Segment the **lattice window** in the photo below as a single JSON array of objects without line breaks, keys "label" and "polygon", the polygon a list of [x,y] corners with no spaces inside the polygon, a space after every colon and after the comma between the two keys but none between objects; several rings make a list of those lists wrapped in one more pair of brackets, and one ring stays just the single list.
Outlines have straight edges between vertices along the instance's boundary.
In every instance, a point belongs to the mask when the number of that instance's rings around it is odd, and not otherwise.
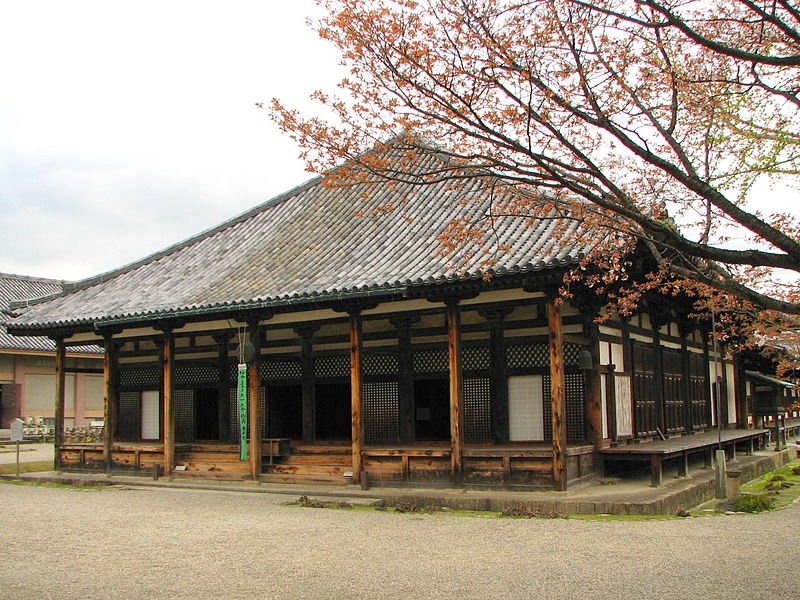
[{"label": "lattice window", "polygon": [[121,387],[136,387],[140,388],[153,387],[159,387],[161,383],[161,376],[160,369],[157,365],[135,366],[126,366],[120,366],[119,373],[119,382]]},{"label": "lattice window", "polygon": [[551,378],[549,374],[545,374],[542,381],[543,387],[543,415],[544,437],[544,441],[552,441],[552,406],[551,383]]},{"label": "lattice window", "polygon": [[350,362],[349,355],[325,355],[314,358],[314,374],[316,378],[335,378],[348,377],[350,372]]},{"label": "lattice window", "polygon": [[230,440],[237,444],[240,438],[237,390],[235,386],[229,389],[229,430]]},{"label": "lattice window", "polygon": [[580,352],[583,348],[581,345],[572,343],[564,343],[563,346],[564,361],[565,365],[576,366],[578,365],[578,356]]},{"label": "lattice window", "polygon": [[[582,373],[566,373],[565,378],[565,395],[567,430],[567,441],[571,443],[584,442],[586,438],[585,407]],[[545,403],[543,407],[544,413],[545,440],[552,441],[552,410],[551,379],[549,375],[545,375],[543,379]]]},{"label": "lattice window", "polygon": [[490,382],[489,378],[465,378],[463,383],[464,391],[464,438],[466,442],[487,442],[492,440],[491,419]]},{"label": "lattice window", "polygon": [[177,363],[175,366],[175,383],[179,385],[198,384],[216,384],[219,379],[219,369],[216,364],[208,363]]},{"label": "lattice window", "polygon": [[282,359],[262,359],[260,370],[262,379],[267,380],[300,380],[302,377],[302,370],[300,360]]},{"label": "lattice window", "polygon": [[365,443],[394,442],[399,441],[399,398],[397,382],[365,382],[363,386],[363,410]]},{"label": "lattice window", "polygon": [[438,349],[436,350],[426,350],[414,352],[413,361],[414,371],[417,373],[445,373],[449,371],[448,357],[448,353],[447,349]]},{"label": "lattice window", "polygon": [[[229,389],[229,426],[230,438],[232,442],[238,443],[240,438],[237,390],[235,386]],[[268,433],[269,419],[266,396],[266,389],[263,385],[260,389],[261,432],[263,438],[269,437]]]},{"label": "lattice window", "polygon": [[364,375],[396,375],[398,371],[398,358],[396,354],[380,353],[374,353],[370,352],[363,355],[363,371]]},{"label": "lattice window", "polygon": [[507,364],[508,368],[526,368],[545,367],[549,365],[549,350],[547,344],[522,344],[517,345],[508,346],[506,350],[507,356]]},{"label": "lattice window", "polygon": [[565,386],[567,421],[567,440],[570,442],[582,442],[586,440],[585,402],[584,399],[583,375],[579,373],[567,373],[565,376]]},{"label": "lattice window", "polygon": [[195,435],[195,417],[194,394],[194,390],[176,390],[173,397],[173,401],[175,420],[175,439],[177,443],[194,441]]},{"label": "lattice window", "polygon": [[490,366],[490,352],[488,347],[482,346],[480,347],[465,347],[462,351],[462,366],[463,370],[489,370]]},{"label": "lattice window", "polygon": [[119,392],[119,407],[117,429],[117,439],[125,441],[137,441],[139,437],[141,406],[140,408],[140,392],[135,391],[131,392]]}]

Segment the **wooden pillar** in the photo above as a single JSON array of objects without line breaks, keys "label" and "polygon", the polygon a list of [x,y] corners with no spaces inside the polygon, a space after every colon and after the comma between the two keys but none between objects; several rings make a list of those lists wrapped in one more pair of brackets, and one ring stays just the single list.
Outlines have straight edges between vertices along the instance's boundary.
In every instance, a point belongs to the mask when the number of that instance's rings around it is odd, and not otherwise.
[{"label": "wooden pillar", "polygon": [[692,388],[691,383],[691,359],[688,348],[688,338],[693,329],[687,317],[683,316],[679,319],[679,331],[681,338],[681,363],[683,406],[684,431],[687,435],[693,433],[691,393]]},{"label": "wooden pillar", "polygon": [[413,413],[414,401],[413,358],[411,327],[420,318],[403,316],[390,321],[397,328],[398,336],[398,393],[399,435],[401,443],[408,443],[414,441],[414,417]]},{"label": "wooden pillar", "polygon": [[302,388],[302,438],[304,443],[314,443],[316,434],[315,405],[315,382],[313,348],[312,336],[320,327],[315,325],[305,325],[294,329],[301,339],[301,356],[300,360],[301,366]]},{"label": "wooden pillar", "polygon": [[734,367],[734,386],[736,398],[737,414],[737,429],[748,429],[748,415],[745,382],[741,356],[738,352],[733,355]]},{"label": "wooden pillar", "polygon": [[620,315],[622,339],[623,361],[622,369],[618,364],[617,369],[623,373],[628,373],[630,377],[631,389],[631,436],[634,438],[638,437],[639,425],[637,421],[637,410],[636,405],[637,399],[635,391],[636,387],[635,384],[636,378],[635,367],[633,359],[633,348],[630,330],[630,317]]},{"label": "wooden pillar", "polygon": [[61,457],[60,453],[64,440],[65,393],[65,362],[66,356],[64,343],[62,338],[55,338],[55,366],[56,374],[55,397],[55,409],[54,446],[54,469],[59,470],[61,466]]},{"label": "wooden pillar", "polygon": [[230,441],[230,383],[231,379],[229,353],[229,342],[233,334],[226,332],[214,335],[214,339],[218,346],[218,437],[220,441]]},{"label": "wooden pillar", "polygon": [[117,367],[118,369],[117,344],[112,339],[112,335],[105,335],[104,340],[104,361],[103,365],[104,379],[104,428],[103,432],[105,469],[110,472],[112,465],[112,447],[118,419]]},{"label": "wooden pillar", "polygon": [[490,332],[489,346],[490,356],[490,405],[492,434],[494,443],[499,444],[509,443],[508,400],[508,385],[504,330],[504,320],[514,309],[506,307],[504,308],[493,308],[480,311],[481,316],[488,320]]},{"label": "wooden pillar", "polygon": [[584,392],[587,427],[587,438],[593,445],[596,452],[603,447],[602,404],[599,343],[599,326],[593,321],[597,314],[597,308],[592,304],[583,311],[584,322],[583,324],[584,334],[589,343],[586,349],[590,353],[592,361],[592,368],[584,371]]},{"label": "wooden pillar", "polygon": [[463,403],[463,381],[460,330],[460,312],[457,300],[447,300],[446,309],[448,336],[450,414],[451,452],[451,477],[454,485],[461,485],[463,480],[463,430],[464,426]]},{"label": "wooden pillar", "polygon": [[166,329],[164,333],[164,343],[162,347],[162,383],[163,417],[164,466],[164,475],[171,475],[175,465],[175,424],[174,395],[175,345],[172,330]]},{"label": "wooden pillar", "polygon": [[566,490],[567,484],[567,474],[566,455],[567,445],[566,404],[562,326],[560,307],[554,298],[548,298],[546,305],[548,328],[551,389],[552,437],[554,486],[556,490]]},{"label": "wooden pillar", "polygon": [[363,427],[362,418],[362,347],[363,339],[360,311],[354,310],[349,313],[350,317],[350,370],[351,392],[351,420],[353,483],[361,482],[362,460]]},{"label": "wooden pillar", "polygon": [[720,385],[721,399],[721,403],[722,425],[724,429],[728,429],[730,420],[728,397],[728,371],[727,366],[724,360],[724,351],[720,343],[717,347],[718,347],[720,354],[719,359],[720,373],[722,380]]},{"label": "wooden pillar", "polygon": [[261,448],[262,432],[261,423],[262,419],[261,400],[261,375],[260,370],[262,333],[257,319],[248,323],[249,333],[249,340],[253,347],[254,351],[252,360],[248,363],[248,386],[249,420],[248,426],[249,432],[249,446],[248,450],[251,480],[257,481],[261,473]]}]

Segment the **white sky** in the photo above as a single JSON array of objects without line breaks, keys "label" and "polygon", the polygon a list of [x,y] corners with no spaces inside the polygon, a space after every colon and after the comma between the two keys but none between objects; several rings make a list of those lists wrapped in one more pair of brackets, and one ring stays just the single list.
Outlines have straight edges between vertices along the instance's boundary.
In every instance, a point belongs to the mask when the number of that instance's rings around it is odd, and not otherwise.
[{"label": "white sky", "polygon": [[[117,268],[222,222],[309,179],[294,145],[254,103],[277,97],[308,112],[307,96],[316,88],[331,90],[342,76],[335,51],[306,25],[306,18],[318,10],[313,0],[136,0],[4,0],[0,6],[0,272],[75,280]],[[797,213],[797,191],[764,186],[756,193],[773,209],[784,208]]]},{"label": "white sky", "polygon": [[219,223],[309,179],[294,144],[254,104],[277,96],[289,104],[303,104],[315,88],[332,88],[340,77],[337,54],[304,23],[317,10],[313,0],[149,1],[17,0],[0,3],[0,272],[77,280],[119,267]]}]

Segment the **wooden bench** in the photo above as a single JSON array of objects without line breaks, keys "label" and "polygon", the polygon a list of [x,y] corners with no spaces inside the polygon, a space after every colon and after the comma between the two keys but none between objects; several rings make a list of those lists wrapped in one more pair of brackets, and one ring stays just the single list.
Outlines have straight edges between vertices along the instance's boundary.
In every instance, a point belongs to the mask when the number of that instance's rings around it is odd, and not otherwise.
[{"label": "wooden bench", "polygon": [[622,461],[649,462],[651,471],[651,486],[658,487],[662,484],[662,461],[676,458],[680,459],[678,470],[681,477],[688,476],[689,455],[704,452],[704,466],[711,467],[713,450],[721,444],[723,449],[729,449],[733,459],[736,451],[736,444],[744,442],[747,446],[747,454],[753,454],[755,444],[764,445],[768,434],[767,430],[761,429],[752,430],[723,430],[718,437],[718,432],[712,431],[697,434],[607,448],[600,451],[601,472],[605,473],[605,461]]}]

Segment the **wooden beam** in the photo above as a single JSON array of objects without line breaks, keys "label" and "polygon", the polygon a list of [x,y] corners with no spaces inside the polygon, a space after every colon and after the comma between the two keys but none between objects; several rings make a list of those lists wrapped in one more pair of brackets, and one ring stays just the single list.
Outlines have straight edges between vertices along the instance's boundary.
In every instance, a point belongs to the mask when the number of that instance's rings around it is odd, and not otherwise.
[{"label": "wooden beam", "polygon": [[164,474],[170,476],[175,466],[175,414],[173,401],[174,397],[174,364],[175,354],[174,337],[172,331],[168,329],[164,331],[164,343],[162,349],[162,383],[163,417],[164,467]]},{"label": "wooden beam", "polygon": [[119,345],[113,340],[111,335],[105,335],[104,340],[104,359],[103,364],[104,386],[104,428],[103,432],[104,452],[104,458],[106,471],[110,471],[112,464],[112,446],[118,418],[117,368],[118,364],[117,350]]},{"label": "wooden beam", "polygon": [[461,347],[460,330],[460,312],[457,300],[448,300],[446,312],[448,336],[450,416],[451,458],[451,474],[453,485],[461,485],[463,481],[463,430],[464,426],[463,405],[463,381]]},{"label": "wooden beam", "polygon": [[65,347],[62,339],[58,338],[54,340],[56,349],[55,356],[56,383],[55,388],[55,420],[54,443],[54,469],[59,470],[61,466],[60,452],[64,439],[65,394]]},{"label": "wooden beam", "polygon": [[261,376],[260,372],[261,354],[261,343],[262,335],[257,321],[252,321],[249,325],[249,339],[254,348],[254,359],[249,363],[248,368],[249,434],[249,446],[248,450],[251,480],[257,481],[261,473],[261,444],[262,432],[261,423],[262,419],[261,402]]},{"label": "wooden beam", "polygon": [[592,358],[592,369],[584,371],[584,382],[585,388],[584,393],[586,406],[587,428],[587,436],[594,446],[595,452],[603,448],[602,405],[599,342],[599,326],[594,321],[595,314],[587,314],[583,332],[589,341],[587,348]]},{"label": "wooden beam", "polygon": [[316,435],[316,421],[315,416],[316,412],[315,383],[313,345],[313,334],[320,329],[318,325],[305,325],[294,329],[301,339],[301,355],[300,362],[301,366],[302,406],[302,437],[304,443],[314,443]]},{"label": "wooden beam", "polygon": [[414,417],[413,412],[414,406],[413,355],[411,328],[414,323],[418,321],[420,317],[411,317],[405,316],[390,319],[390,322],[397,328],[398,350],[398,399],[399,433],[400,441],[404,443],[414,442]]},{"label": "wooden beam", "polygon": [[223,332],[213,336],[218,348],[218,437],[220,441],[230,441],[230,382],[231,378],[229,354],[229,343],[232,336],[231,332]]},{"label": "wooden beam", "polygon": [[490,352],[490,410],[493,441],[498,444],[504,444],[509,442],[508,404],[508,390],[507,367],[504,333],[504,326],[505,318],[514,310],[510,307],[482,309],[478,313],[488,321],[490,328],[489,348]]},{"label": "wooden beam", "polygon": [[548,324],[551,391],[553,467],[554,487],[558,490],[566,490],[567,484],[566,453],[567,447],[566,406],[564,367],[562,328],[560,305],[554,299],[548,299],[546,306]]},{"label": "wooden beam", "polygon": [[362,345],[363,341],[362,334],[362,324],[360,311],[351,311],[350,316],[350,369],[351,391],[351,421],[353,483],[361,482],[363,429],[362,416]]}]

